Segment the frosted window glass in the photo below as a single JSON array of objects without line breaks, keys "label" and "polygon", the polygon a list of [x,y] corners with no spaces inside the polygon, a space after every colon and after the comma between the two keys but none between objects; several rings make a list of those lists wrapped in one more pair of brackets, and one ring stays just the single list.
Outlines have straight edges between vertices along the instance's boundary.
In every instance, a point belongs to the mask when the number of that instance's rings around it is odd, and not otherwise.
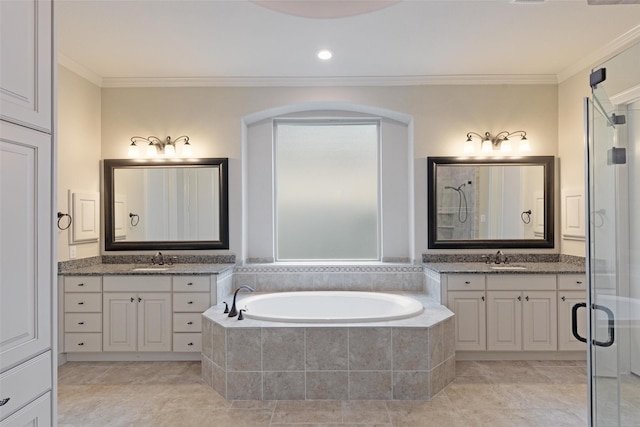
[{"label": "frosted window glass", "polygon": [[378,179],[378,123],[325,124],[304,122],[306,123],[276,123],[276,182],[277,260],[379,260]]}]

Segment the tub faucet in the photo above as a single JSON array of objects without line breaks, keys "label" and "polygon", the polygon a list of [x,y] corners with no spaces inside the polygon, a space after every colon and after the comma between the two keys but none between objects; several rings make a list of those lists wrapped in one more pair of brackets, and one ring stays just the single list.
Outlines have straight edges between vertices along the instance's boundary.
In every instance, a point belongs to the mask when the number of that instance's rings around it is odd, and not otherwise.
[{"label": "tub faucet", "polygon": [[164,265],[164,258],[161,252],[157,252],[152,258],[152,264],[163,265]]},{"label": "tub faucet", "polygon": [[234,293],[234,295],[231,309],[228,315],[228,317],[234,317],[238,315],[238,312],[236,306],[236,300],[238,292],[244,289],[248,290],[248,291],[252,292],[256,291],[251,287],[246,285],[241,285]]},{"label": "tub faucet", "polygon": [[500,250],[498,250],[496,254],[495,260],[495,264],[506,263],[507,263],[507,258],[505,254]]}]

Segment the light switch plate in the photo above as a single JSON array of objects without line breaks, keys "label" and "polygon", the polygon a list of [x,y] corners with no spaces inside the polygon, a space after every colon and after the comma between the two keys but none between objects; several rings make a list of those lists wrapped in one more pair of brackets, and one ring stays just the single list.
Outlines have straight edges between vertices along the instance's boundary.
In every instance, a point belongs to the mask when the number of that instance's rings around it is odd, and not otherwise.
[{"label": "light switch plate", "polygon": [[70,247],[69,245],[69,258],[72,259],[76,259],[77,255],[77,248],[75,245],[71,245]]}]

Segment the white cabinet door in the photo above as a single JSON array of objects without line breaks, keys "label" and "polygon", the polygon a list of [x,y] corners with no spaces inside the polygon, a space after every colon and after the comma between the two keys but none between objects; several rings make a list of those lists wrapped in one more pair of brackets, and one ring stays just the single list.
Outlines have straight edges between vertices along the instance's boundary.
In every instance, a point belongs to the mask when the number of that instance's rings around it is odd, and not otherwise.
[{"label": "white cabinet door", "polygon": [[[569,350],[586,351],[586,343],[580,342],[573,336],[572,329],[572,309],[575,304],[586,302],[586,293],[583,291],[558,291],[558,349],[561,351]],[[580,336],[586,338],[587,334],[586,326],[587,324],[587,312],[586,308],[582,308],[577,311],[578,319],[578,332]]]},{"label": "white cabinet door", "polygon": [[487,296],[487,349],[493,351],[518,351],[522,349],[522,314],[521,291],[488,291]]},{"label": "white cabinet door", "polygon": [[448,308],[455,313],[455,341],[456,351],[479,351],[486,350],[486,316],[485,295],[485,291],[450,291],[448,294]]},{"label": "white cabinet door", "polygon": [[138,313],[138,351],[172,351],[172,346],[171,342],[172,336],[172,324],[171,293],[141,293],[137,295]]},{"label": "white cabinet door", "polygon": [[0,119],[45,132],[51,132],[52,101],[52,0],[33,0],[31,1],[0,1],[0,26],[2,33],[0,40],[0,51],[2,55],[0,62]]},{"label": "white cabinet door", "polygon": [[[53,273],[51,251],[51,239],[53,218],[51,200],[51,136],[5,122],[0,122],[0,372],[50,348],[52,332],[51,306]],[[29,3],[25,2],[2,2],[3,12],[5,3]]]},{"label": "white cabinet door", "polygon": [[557,350],[557,316],[556,291],[523,291],[522,312],[523,317],[522,324],[522,336],[523,350],[534,351],[553,351]]},{"label": "white cabinet door", "polygon": [[103,351],[136,351],[137,317],[138,301],[137,303],[136,294],[130,293],[105,293],[103,296]]}]

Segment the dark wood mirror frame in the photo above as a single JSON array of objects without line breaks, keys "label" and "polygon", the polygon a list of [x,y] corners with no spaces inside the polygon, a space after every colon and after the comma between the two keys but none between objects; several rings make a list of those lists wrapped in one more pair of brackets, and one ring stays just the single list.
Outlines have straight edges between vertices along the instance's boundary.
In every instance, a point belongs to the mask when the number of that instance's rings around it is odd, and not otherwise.
[{"label": "dark wood mirror frame", "polygon": [[[447,157],[427,157],[428,181],[428,249],[479,249],[512,248],[554,248],[554,156],[528,156],[516,158],[469,158]],[[514,165],[518,166],[527,165],[544,167],[544,236],[540,239],[487,239],[453,240],[437,239],[437,214],[436,210],[437,190],[437,170],[439,165],[462,165],[466,166],[483,165],[495,165],[499,166]]]},{"label": "dark wood mirror frame", "polygon": [[[228,178],[228,158],[202,158],[201,159],[177,160],[145,160],[123,159],[104,159],[103,164],[104,211],[105,233],[105,250],[109,251],[128,250],[196,250],[219,249],[229,249]],[[219,192],[220,197],[218,218],[220,231],[218,240],[168,241],[119,241],[115,239],[115,210],[114,173],[116,169],[129,168],[139,168],[196,167],[206,167],[209,166],[218,166]]]}]

